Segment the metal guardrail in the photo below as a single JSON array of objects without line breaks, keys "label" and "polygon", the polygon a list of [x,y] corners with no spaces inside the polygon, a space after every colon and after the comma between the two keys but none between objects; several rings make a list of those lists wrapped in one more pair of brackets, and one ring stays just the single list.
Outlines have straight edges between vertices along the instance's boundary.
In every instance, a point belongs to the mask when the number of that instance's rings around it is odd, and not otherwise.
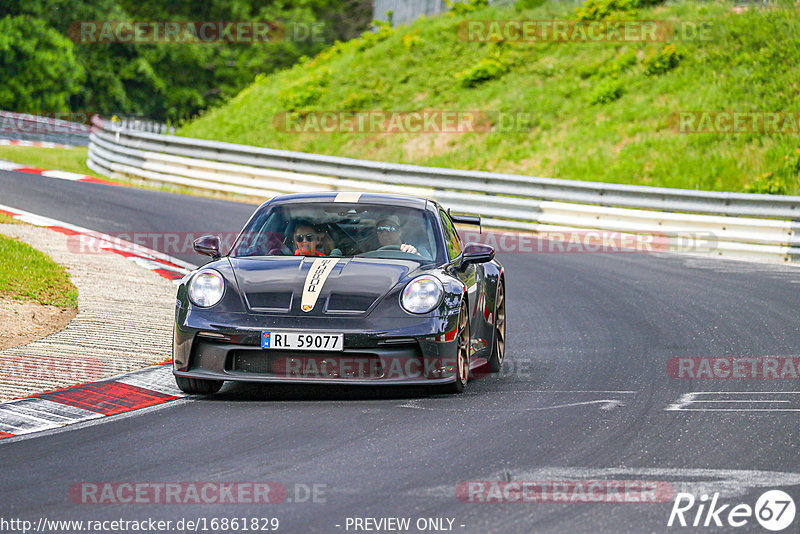
[{"label": "metal guardrail", "polygon": [[120,117],[118,122],[120,127],[124,129],[129,129],[138,131],[162,134],[174,134],[175,130],[174,126],[146,119],[135,117]]},{"label": "metal guardrail", "polygon": [[699,191],[578,181],[388,163],[263,148],[135,131],[99,119],[90,137],[88,166],[97,172],[112,177],[125,177],[171,184],[189,188],[264,199],[281,193],[326,190],[356,190],[410,194],[434,198],[453,210],[483,215],[485,226],[520,230],[549,231],[592,229],[631,233],[650,233],[679,238],[702,235],[713,246],[715,254],[788,261],[800,258],[800,222],[800,197]]}]

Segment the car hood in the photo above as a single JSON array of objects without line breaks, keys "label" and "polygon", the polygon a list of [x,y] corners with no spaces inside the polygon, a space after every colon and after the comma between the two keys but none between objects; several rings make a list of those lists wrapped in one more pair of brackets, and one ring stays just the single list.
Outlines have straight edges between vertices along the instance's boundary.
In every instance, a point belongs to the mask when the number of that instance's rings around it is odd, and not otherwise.
[{"label": "car hood", "polygon": [[230,258],[237,284],[248,309],[255,312],[284,313],[291,316],[315,316],[333,314],[364,314],[402,280],[419,272],[422,264],[415,261],[394,259],[315,257],[272,257],[268,258]]}]

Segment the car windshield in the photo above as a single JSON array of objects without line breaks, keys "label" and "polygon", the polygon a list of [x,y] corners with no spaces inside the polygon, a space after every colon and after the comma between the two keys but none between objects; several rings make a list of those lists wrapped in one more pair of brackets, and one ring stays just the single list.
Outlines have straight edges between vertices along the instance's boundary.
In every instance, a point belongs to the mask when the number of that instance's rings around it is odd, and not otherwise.
[{"label": "car windshield", "polygon": [[297,204],[293,203],[262,207],[251,219],[233,247],[230,255],[234,257],[277,256],[295,256],[362,257],[415,260],[423,262],[438,261],[442,253],[436,237],[434,218],[424,210],[405,207],[348,203],[317,203]]}]

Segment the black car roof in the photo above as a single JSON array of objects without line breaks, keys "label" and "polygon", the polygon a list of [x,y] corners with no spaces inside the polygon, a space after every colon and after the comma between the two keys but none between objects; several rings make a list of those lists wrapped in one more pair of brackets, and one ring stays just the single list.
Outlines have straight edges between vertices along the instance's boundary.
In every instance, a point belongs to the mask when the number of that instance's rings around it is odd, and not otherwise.
[{"label": "black car roof", "polygon": [[431,204],[427,199],[410,196],[380,193],[327,191],[329,192],[318,192],[300,193],[275,196],[265,204],[274,205],[287,203],[330,202],[353,202],[394,206],[410,207],[420,209],[427,209]]}]

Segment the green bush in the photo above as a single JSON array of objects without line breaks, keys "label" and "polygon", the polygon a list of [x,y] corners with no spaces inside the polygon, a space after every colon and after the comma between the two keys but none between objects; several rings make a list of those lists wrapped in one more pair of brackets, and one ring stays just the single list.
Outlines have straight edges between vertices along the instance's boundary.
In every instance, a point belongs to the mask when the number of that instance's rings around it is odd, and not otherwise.
[{"label": "green bush", "polygon": [[787,155],[783,158],[784,162],[783,166],[784,172],[792,176],[800,175],[800,148],[797,148],[793,154]]},{"label": "green bush", "polygon": [[620,98],[622,94],[622,87],[620,82],[615,79],[605,79],[596,86],[590,97],[590,103],[594,105],[600,105],[610,103]]},{"label": "green bush", "polygon": [[586,63],[578,66],[576,70],[580,78],[585,79],[589,78],[597,74],[599,70],[599,65],[590,63]]},{"label": "green bush", "polygon": [[589,63],[581,65],[577,68],[577,73],[582,79],[586,79],[596,75],[616,77],[632,66],[636,64],[637,59],[635,51],[630,51],[622,53],[611,61],[605,61],[594,63]]},{"label": "green bush", "polygon": [[302,79],[298,82],[280,91],[278,98],[280,105],[287,111],[303,111],[309,106],[317,102],[327,91],[326,87],[330,78],[330,71],[322,68],[316,76]]},{"label": "green bush", "polygon": [[453,15],[460,16],[477,10],[487,6],[489,1],[485,0],[446,0],[446,4]]},{"label": "green bush", "polygon": [[359,51],[364,51],[372,47],[378,43],[387,39],[395,33],[395,30],[385,22],[375,21],[375,25],[379,28],[375,31],[370,31],[364,32],[360,38],[356,40],[356,49]]},{"label": "green bush", "polygon": [[406,34],[402,38],[402,42],[405,48],[408,50],[418,47],[422,44],[422,40],[419,34],[419,30],[415,30],[414,32]]},{"label": "green bush", "polygon": [[357,111],[362,109],[374,99],[372,93],[364,92],[350,92],[346,96],[342,101],[341,106],[342,110],[349,111]]},{"label": "green bush", "polygon": [[651,50],[643,62],[645,69],[645,74],[650,75],[659,75],[675,68],[679,63],[682,58],[681,54],[677,51],[674,44],[668,44],[660,51]]},{"label": "green bush", "polygon": [[787,185],[784,179],[772,172],[768,172],[759,176],[752,182],[746,185],[746,192],[750,193],[767,194],[783,195],[787,193]]},{"label": "green bush", "polygon": [[516,11],[521,11],[538,7],[542,6],[547,0],[518,0],[514,3]]},{"label": "green bush", "polygon": [[575,13],[578,21],[601,20],[620,13],[633,12],[639,4],[637,0],[587,0],[584,5],[576,9]]},{"label": "green bush", "polygon": [[472,87],[483,82],[501,77],[508,69],[507,65],[498,59],[489,57],[484,57],[478,61],[475,65],[461,72],[456,76],[462,85]]},{"label": "green bush", "polygon": [[614,71],[619,72],[623,71],[632,66],[636,64],[637,60],[636,52],[632,50],[622,53],[613,60],[610,68]]}]

